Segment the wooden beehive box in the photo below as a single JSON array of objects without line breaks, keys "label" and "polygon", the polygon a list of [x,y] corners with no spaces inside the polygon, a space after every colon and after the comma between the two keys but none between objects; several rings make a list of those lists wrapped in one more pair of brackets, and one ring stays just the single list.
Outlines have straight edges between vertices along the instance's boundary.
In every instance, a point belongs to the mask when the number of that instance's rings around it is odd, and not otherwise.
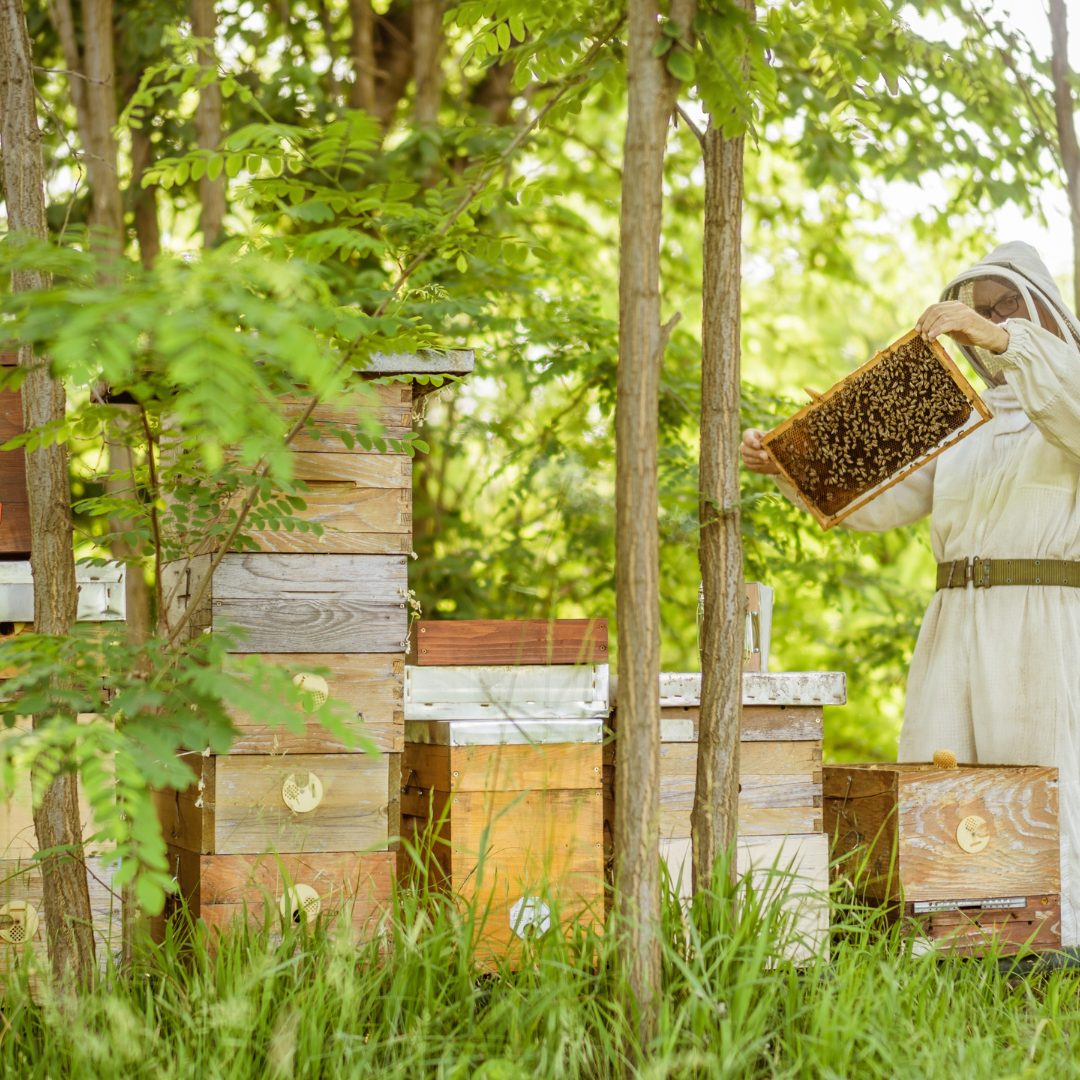
[{"label": "wooden beehive box", "polygon": [[[8,985],[23,964],[29,967],[31,993],[36,997],[49,972],[41,870],[37,863],[27,858],[0,858],[0,988]],[[88,857],[86,866],[97,963],[103,971],[109,960],[116,957],[121,947],[121,905],[119,892],[111,886],[116,865],[106,857]]]},{"label": "wooden beehive box", "polygon": [[603,723],[608,709],[606,665],[528,667],[407,667],[406,672],[406,746],[402,767],[402,833],[416,843],[434,881],[484,914],[476,946],[481,959],[514,954],[518,941],[561,924],[592,919],[599,926],[604,916],[602,780]]},{"label": "wooden beehive box", "polygon": [[962,438],[991,417],[988,409],[938,342],[927,343],[913,330],[874,355],[870,360],[765,436],[764,446],[784,477],[794,486],[812,514],[825,529],[831,527]]},{"label": "wooden beehive box", "polygon": [[572,664],[606,664],[608,660],[608,624],[606,619],[575,619],[571,620],[419,620],[413,631],[410,661],[420,666],[447,665],[454,666]]},{"label": "wooden beehive box", "polygon": [[829,765],[824,770],[825,824],[837,873],[854,882],[862,896],[889,907],[928,937],[958,952],[982,951],[993,940],[1002,951],[1015,951],[1029,941],[1034,948],[1060,945],[1060,872],[1057,770],[1051,767],[970,765],[947,769],[930,764]]},{"label": "wooden beehive box", "polygon": [[[0,450],[0,554],[5,558],[28,558],[30,551],[30,527],[24,449],[20,448],[13,450]],[[0,446],[24,430],[21,391],[3,390],[0,394]],[[0,353],[0,366],[11,367],[17,365],[17,354]]]},{"label": "wooden beehive box", "polygon": [[239,855],[210,855],[169,847],[169,863],[179,888],[166,915],[174,912],[181,897],[193,919],[201,919],[213,932],[221,933],[245,921],[252,926],[329,922],[346,918],[357,941],[376,933],[390,905],[396,870],[396,855],[387,851],[363,852]]}]

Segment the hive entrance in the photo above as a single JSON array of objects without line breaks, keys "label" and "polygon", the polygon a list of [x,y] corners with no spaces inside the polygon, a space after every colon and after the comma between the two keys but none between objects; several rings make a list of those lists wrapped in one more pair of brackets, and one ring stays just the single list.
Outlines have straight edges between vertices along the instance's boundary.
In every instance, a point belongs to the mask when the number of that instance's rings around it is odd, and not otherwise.
[{"label": "hive entrance", "polygon": [[[989,411],[938,343],[929,345],[913,331],[877,354],[868,362],[765,437],[765,448],[823,526],[830,527],[989,419]],[[974,411],[980,418],[970,423]]]}]

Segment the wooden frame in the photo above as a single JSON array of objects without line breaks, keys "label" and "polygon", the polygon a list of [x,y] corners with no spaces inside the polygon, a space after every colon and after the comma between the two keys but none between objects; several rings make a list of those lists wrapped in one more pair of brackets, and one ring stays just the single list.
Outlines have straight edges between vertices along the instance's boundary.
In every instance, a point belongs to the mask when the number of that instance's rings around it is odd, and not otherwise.
[{"label": "wooden frame", "polygon": [[850,384],[918,335],[916,330],[912,330],[878,352],[868,361],[836,383],[833,387],[766,434],[763,441],[764,447],[784,478],[796,489],[809,511],[824,529],[829,529],[959,441],[991,418],[991,412],[938,341],[930,342],[930,350],[981,419],[956,429],[944,442],[886,480],[877,484],[868,491],[856,496],[838,512],[829,514],[822,511],[773,453],[769,446],[797,423],[820,408],[823,404],[842,392]]}]

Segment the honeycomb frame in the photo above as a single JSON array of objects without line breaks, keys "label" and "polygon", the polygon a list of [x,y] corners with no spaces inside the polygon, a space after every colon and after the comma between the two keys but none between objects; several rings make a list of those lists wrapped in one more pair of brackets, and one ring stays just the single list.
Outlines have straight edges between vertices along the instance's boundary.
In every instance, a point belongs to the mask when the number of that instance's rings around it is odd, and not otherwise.
[{"label": "honeycomb frame", "polygon": [[[763,445],[782,476],[794,487],[810,512],[824,529],[829,529],[969,434],[992,417],[988,408],[939,342],[922,343],[916,330],[912,330],[876,353],[873,357],[764,436]],[[857,400],[856,385],[869,373],[900,351],[900,363],[905,362],[904,347],[916,339],[941,368],[934,375],[945,374],[968,405],[961,422],[950,426],[947,420],[942,421],[947,429],[945,435],[924,444],[922,450],[900,453],[906,460],[885,476],[868,481],[852,475],[840,478],[834,473],[829,480],[843,490],[850,490],[850,497],[840,506],[835,505],[836,500],[823,498],[820,491],[824,480],[812,491],[805,473],[800,477],[792,465],[791,455],[782,453],[786,444],[795,441],[793,429],[806,428],[816,421],[821,424],[828,415],[837,413],[836,398],[842,395]],[[888,404],[896,407],[896,416],[911,430],[925,403],[909,394],[907,408],[901,408],[895,399]],[[879,437],[878,432],[868,432],[867,445],[876,446]],[[844,464],[853,473],[864,463],[861,457],[857,461]],[[854,416],[845,414],[842,419],[850,423]],[[847,437],[849,450],[853,437],[849,431]],[[978,415],[971,423],[973,412]]]}]

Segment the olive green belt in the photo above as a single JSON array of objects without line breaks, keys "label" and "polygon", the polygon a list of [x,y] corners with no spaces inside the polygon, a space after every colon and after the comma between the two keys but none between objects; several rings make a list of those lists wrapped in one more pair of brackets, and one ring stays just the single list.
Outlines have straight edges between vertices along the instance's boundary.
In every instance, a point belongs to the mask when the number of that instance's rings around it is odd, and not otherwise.
[{"label": "olive green belt", "polygon": [[970,584],[975,588],[986,588],[1005,585],[1050,585],[1080,587],[1080,562],[1043,559],[996,559],[975,557],[937,564],[937,588],[962,588]]}]

